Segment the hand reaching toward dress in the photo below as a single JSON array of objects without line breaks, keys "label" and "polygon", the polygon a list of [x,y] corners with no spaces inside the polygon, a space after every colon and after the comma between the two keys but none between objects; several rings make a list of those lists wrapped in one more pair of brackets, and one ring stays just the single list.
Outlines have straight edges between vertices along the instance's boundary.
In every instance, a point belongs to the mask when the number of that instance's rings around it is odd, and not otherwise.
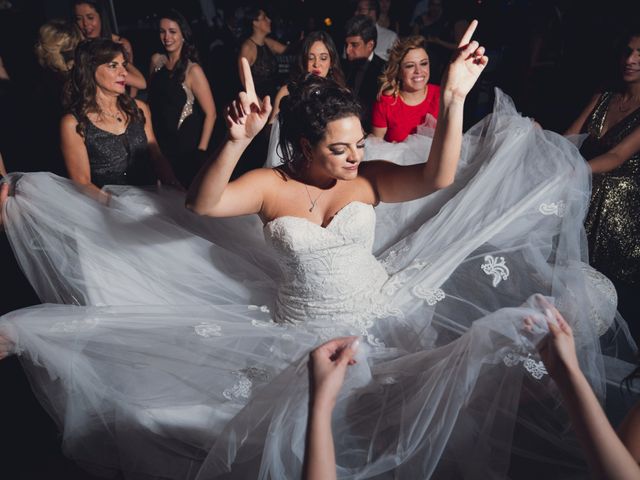
[{"label": "hand reaching toward dress", "polygon": [[336,480],[336,467],[334,447],[331,425],[332,412],[346,373],[347,367],[356,363],[353,357],[358,347],[358,337],[340,337],[332,340],[321,345],[311,352],[309,365],[311,378],[311,390],[310,395],[312,400],[310,406],[303,476],[304,480]]},{"label": "hand reaching toward dress", "polygon": [[245,90],[239,94],[238,98],[229,105],[226,110],[225,115],[229,132],[229,137],[231,141],[246,140],[250,140],[255,137],[266,124],[272,108],[269,96],[265,96],[261,101],[257,96],[252,77],[250,66],[246,58],[241,59],[243,82]]},{"label": "hand reaching toward dress", "polygon": [[485,54],[485,48],[476,41],[471,38],[478,24],[477,20],[473,20],[468,27],[461,39],[457,49],[454,53],[449,66],[445,73],[442,85],[445,91],[458,98],[464,99],[476,82],[478,78],[488,63],[488,58]]},{"label": "hand reaching toward dress", "polygon": [[[538,350],[541,358],[547,370],[552,378],[558,383],[563,383],[570,374],[580,371],[579,363],[577,358],[574,339],[572,330],[570,326],[557,309],[544,300],[546,321],[549,332],[538,345]],[[534,320],[529,317],[525,319],[525,326],[532,326]]]},{"label": "hand reaching toward dress", "polygon": [[356,363],[353,357],[356,353],[359,341],[357,337],[340,337],[332,340],[321,345],[311,352],[310,356],[311,376],[313,381],[312,385],[314,402],[332,408],[336,400],[345,377],[347,367]]},{"label": "hand reaching toward dress", "polygon": [[[545,320],[550,331],[538,345],[540,355],[547,370],[556,383],[562,396],[565,407],[569,414],[574,431],[583,449],[593,477],[620,480],[636,480],[640,478],[640,468],[637,461],[624,444],[611,425],[588,381],[580,369],[577,357],[572,329],[559,312],[547,302],[543,301],[545,308]],[[637,418],[638,406],[633,408],[625,422],[629,427],[625,433],[625,439],[632,445],[637,445],[640,434]],[[524,321],[526,329],[531,330],[538,326],[540,321],[527,316]]]}]

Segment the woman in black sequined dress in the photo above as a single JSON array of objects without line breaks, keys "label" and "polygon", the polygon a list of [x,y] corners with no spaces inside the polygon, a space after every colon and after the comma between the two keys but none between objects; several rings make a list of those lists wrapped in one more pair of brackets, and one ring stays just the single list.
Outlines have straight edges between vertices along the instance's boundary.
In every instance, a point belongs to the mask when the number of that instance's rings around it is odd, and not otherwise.
[{"label": "woman in black sequined dress", "polygon": [[74,65],[66,92],[65,105],[67,112],[61,120],[61,145],[65,163],[70,178],[100,198],[105,198],[99,189],[106,185],[113,184],[146,185],[155,183],[157,177],[163,183],[178,184],[171,168],[158,147],[152,128],[150,112],[147,105],[126,95],[126,57],[122,45],[107,39],[96,39],[83,42],[76,50]]},{"label": "woman in black sequined dress", "polygon": [[590,165],[593,173],[592,196],[585,224],[588,239],[590,263],[613,281],[618,293],[618,310],[628,322],[636,341],[640,339],[640,26],[626,37],[621,56],[621,84],[618,89],[604,92],[593,97],[590,103],[566,133],[573,134],[585,132],[589,135],[580,149]]},{"label": "woman in black sequined dress", "polygon": [[276,56],[285,52],[287,46],[267,36],[271,33],[271,21],[265,11],[254,6],[245,8],[245,20],[247,24],[246,28],[250,36],[242,43],[238,57],[238,63],[239,73],[242,78],[241,58],[246,58],[250,64],[257,94],[261,98],[268,95],[273,99],[281,83]]},{"label": "woman in black sequined dress", "polygon": [[[237,59],[240,78],[243,82],[242,58],[246,58],[249,63],[257,95],[262,99],[267,95],[273,101],[283,80],[279,73],[278,63],[276,55],[284,54],[287,46],[268,36],[271,32],[271,20],[265,11],[253,5],[244,8],[244,27],[246,38],[241,45]],[[250,170],[262,167],[267,156],[270,134],[270,126],[262,130],[251,145],[245,152],[232,177],[236,178]]]}]

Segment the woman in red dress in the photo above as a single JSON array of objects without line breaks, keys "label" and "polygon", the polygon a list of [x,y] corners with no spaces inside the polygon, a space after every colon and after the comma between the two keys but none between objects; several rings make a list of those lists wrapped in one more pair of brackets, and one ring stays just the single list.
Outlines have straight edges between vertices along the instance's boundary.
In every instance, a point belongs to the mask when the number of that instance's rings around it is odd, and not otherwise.
[{"label": "woman in red dress", "polygon": [[423,36],[411,36],[396,43],[390,52],[389,61],[381,78],[381,85],[378,95],[378,99],[373,107],[372,116],[372,132],[374,136],[382,138],[389,142],[403,142],[411,133],[416,133],[418,125],[424,124],[428,114],[437,119],[439,107],[439,86],[427,83],[430,75],[429,58],[425,46],[426,42]]}]

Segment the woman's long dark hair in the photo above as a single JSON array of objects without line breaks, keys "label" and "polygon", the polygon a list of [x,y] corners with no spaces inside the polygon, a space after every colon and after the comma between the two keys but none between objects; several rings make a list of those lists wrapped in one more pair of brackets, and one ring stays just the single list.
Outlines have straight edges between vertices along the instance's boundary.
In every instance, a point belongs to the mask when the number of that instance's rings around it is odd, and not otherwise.
[{"label": "woman's long dark hair", "polygon": [[320,30],[309,33],[304,39],[298,61],[299,75],[307,75],[307,62],[310,49],[315,42],[320,42],[324,44],[329,53],[331,63],[327,78],[331,79],[342,86],[346,85],[344,75],[340,66],[340,62],[338,53],[332,38],[327,32]]},{"label": "woman's long dark hair", "polygon": [[[96,38],[83,41],[76,48],[74,64],[65,88],[64,103],[65,111],[74,115],[78,122],[76,129],[79,134],[83,136],[89,123],[88,113],[100,113],[101,110],[96,101],[97,85],[95,79],[96,69],[101,65],[111,62],[120,54],[127,60],[127,55],[122,45],[109,39]],[[124,93],[117,97],[118,108],[126,115],[128,121],[138,120],[144,122],[144,116],[133,99],[128,94]]]},{"label": "woman's long dark hair", "polygon": [[180,12],[175,9],[168,9],[159,16],[159,22],[163,19],[167,19],[176,23],[179,27],[184,40],[181,50],[179,59],[170,75],[180,83],[184,82],[185,77],[189,62],[199,63],[199,58],[195,44],[192,31],[188,22],[184,16]]},{"label": "woman's long dark hair", "polygon": [[241,39],[244,40],[248,39],[253,33],[253,21],[257,20],[261,12],[266,11],[262,8],[261,8],[256,4],[250,4],[243,7],[239,10],[239,15],[241,26]]},{"label": "woman's long dark hair", "polygon": [[72,21],[74,25],[76,24],[75,15],[75,6],[83,4],[86,4],[92,7],[97,13],[100,18],[101,30],[99,38],[102,38],[111,40],[114,32],[111,23],[109,14],[103,1],[99,0],[75,0],[72,2],[71,11]]}]

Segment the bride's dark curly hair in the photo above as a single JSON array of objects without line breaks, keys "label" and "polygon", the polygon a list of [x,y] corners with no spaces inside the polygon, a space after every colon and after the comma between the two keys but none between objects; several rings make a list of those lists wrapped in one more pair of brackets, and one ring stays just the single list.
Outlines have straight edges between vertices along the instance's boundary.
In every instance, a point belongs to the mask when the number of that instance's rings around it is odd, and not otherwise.
[{"label": "bride's dark curly hair", "polygon": [[352,116],[361,117],[362,107],[350,90],[340,85],[333,80],[309,74],[297,82],[292,82],[288,84],[289,95],[282,99],[278,118],[280,129],[280,135],[278,145],[279,155],[283,161],[283,165],[291,171],[298,173],[302,171],[305,161],[301,143],[301,139],[305,139],[314,147],[325,135],[328,122]]},{"label": "bride's dark curly hair", "polygon": [[[100,113],[101,110],[96,101],[97,85],[95,79],[96,69],[101,65],[111,62],[120,54],[127,60],[127,54],[122,45],[109,39],[98,38],[82,41],[76,49],[75,54],[74,66],[66,83],[63,102],[65,111],[74,115],[78,122],[76,130],[83,137],[89,121],[87,113]],[[144,115],[130,96],[125,93],[118,96],[117,101],[118,108],[126,115],[127,121],[144,121]]]}]

